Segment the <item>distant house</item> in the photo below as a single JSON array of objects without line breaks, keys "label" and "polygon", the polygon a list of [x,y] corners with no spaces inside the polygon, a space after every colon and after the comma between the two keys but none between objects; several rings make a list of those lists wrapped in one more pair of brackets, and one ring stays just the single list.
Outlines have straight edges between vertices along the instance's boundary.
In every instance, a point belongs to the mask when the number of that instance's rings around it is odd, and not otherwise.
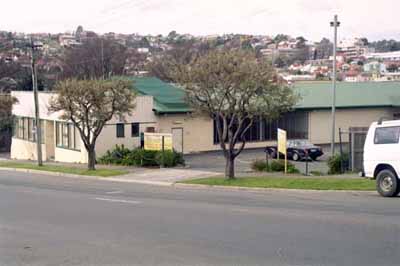
[{"label": "distant house", "polygon": [[[211,151],[220,149],[214,121],[207,116],[194,114],[184,99],[184,92],[179,88],[161,81],[155,78],[136,78],[135,83],[140,95],[136,100],[136,109],[124,122],[115,118],[106,125],[97,142],[96,153],[99,157],[117,144],[132,148],[140,145],[140,133],[149,132],[172,133],[174,149],[184,153]],[[282,115],[280,119],[272,121],[267,119],[261,118],[255,122],[245,136],[247,140],[246,148],[262,148],[276,141],[278,127],[287,130],[289,139],[307,139],[315,144],[324,145],[330,142],[331,126],[331,82],[300,82],[293,85],[294,92],[302,97],[292,112]],[[377,83],[371,82],[355,83],[337,82],[337,94],[336,133],[339,128],[346,129],[350,127],[365,127],[382,117],[399,117],[400,111],[400,82],[387,82]],[[79,133],[69,121],[64,121],[59,118],[59,114],[48,114],[48,103],[50,98],[57,95],[53,93],[39,93],[43,134],[43,159],[65,162],[78,162],[83,163],[87,161],[87,155],[80,139]],[[36,154],[33,130],[33,123],[34,113],[32,92],[16,91],[12,93],[20,102],[13,107],[13,113],[17,118],[15,124],[11,150],[11,157],[15,159],[34,159]]]}]

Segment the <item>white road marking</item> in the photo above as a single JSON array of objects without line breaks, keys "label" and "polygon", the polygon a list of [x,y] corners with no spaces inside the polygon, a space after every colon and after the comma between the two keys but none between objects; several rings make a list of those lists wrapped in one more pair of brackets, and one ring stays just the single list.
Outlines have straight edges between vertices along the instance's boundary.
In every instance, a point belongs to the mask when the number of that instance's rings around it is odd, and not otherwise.
[{"label": "white road marking", "polygon": [[121,194],[124,192],[120,190],[116,191],[105,192],[107,193],[105,194]]},{"label": "white road marking", "polygon": [[136,204],[140,204],[142,202],[138,201],[134,201],[126,200],[117,199],[103,198],[95,198],[96,200],[105,201],[111,202],[122,203]]}]

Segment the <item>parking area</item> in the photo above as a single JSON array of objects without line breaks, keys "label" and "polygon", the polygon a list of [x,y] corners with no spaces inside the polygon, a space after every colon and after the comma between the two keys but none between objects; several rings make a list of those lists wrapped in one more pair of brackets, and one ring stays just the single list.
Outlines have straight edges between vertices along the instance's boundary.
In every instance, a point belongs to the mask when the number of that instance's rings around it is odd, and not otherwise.
[{"label": "parking area", "polygon": [[[187,164],[193,169],[223,173],[225,168],[225,160],[222,152],[218,151],[216,152],[209,152],[197,154],[186,155],[185,158]],[[259,159],[265,159],[266,155],[265,154],[264,149],[248,149],[250,150],[245,150],[240,154],[236,160],[236,173],[240,175],[248,174],[252,172],[251,168],[251,164],[254,160]],[[324,173],[328,172],[327,160],[328,156],[324,155],[317,161],[308,162],[308,171],[316,171]],[[306,173],[306,162],[304,161],[297,162],[289,161],[295,165],[302,173]]]}]

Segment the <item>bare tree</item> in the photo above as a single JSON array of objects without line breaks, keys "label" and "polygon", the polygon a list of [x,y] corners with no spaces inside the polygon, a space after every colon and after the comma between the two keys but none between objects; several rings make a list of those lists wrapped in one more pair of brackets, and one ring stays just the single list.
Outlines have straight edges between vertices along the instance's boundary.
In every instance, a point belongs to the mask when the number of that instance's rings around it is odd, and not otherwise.
[{"label": "bare tree", "polygon": [[106,123],[116,116],[123,121],[125,115],[130,113],[135,107],[134,101],[136,97],[136,93],[133,89],[132,81],[122,80],[82,80],[70,79],[58,83],[56,86],[57,96],[51,100],[49,111],[54,112],[62,111],[61,118],[72,122],[78,130],[87,152],[88,152],[88,170],[95,170],[96,155],[95,150],[96,141]]},{"label": "bare tree", "polygon": [[81,45],[80,45],[66,49],[63,68],[63,74],[64,78],[90,79],[107,78],[116,75],[121,75],[124,73],[124,69],[127,57],[126,47],[120,44],[114,40],[98,38],[90,38],[83,41]]},{"label": "bare tree", "polygon": [[260,118],[275,118],[282,112],[289,110],[295,103],[297,98],[293,93],[291,89],[279,83],[274,70],[269,63],[257,60],[254,52],[235,50],[231,51],[213,51],[204,56],[198,57],[190,63],[180,67],[174,75],[177,83],[181,84],[186,91],[188,101],[195,110],[211,117],[215,121],[220,145],[223,151],[226,161],[226,168],[225,173],[226,177],[231,179],[235,177],[234,166],[235,159],[244,149],[246,142],[245,134],[251,127],[254,121]]},{"label": "bare tree", "polygon": [[162,54],[156,56],[147,66],[148,70],[152,76],[155,76],[164,81],[169,82],[174,81],[174,73],[176,73],[180,67],[185,65],[191,62],[195,58],[199,56],[207,53],[210,49],[208,45],[204,44],[195,45],[194,41],[189,41],[182,44],[178,45],[172,49]]}]

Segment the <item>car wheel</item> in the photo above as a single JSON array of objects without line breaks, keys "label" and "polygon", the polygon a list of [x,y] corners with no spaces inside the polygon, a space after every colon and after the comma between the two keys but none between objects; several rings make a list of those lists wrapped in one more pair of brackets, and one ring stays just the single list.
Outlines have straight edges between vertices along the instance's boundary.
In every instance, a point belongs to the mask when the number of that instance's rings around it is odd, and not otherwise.
[{"label": "car wheel", "polygon": [[298,153],[293,153],[292,158],[294,161],[299,161],[300,159],[300,157]]},{"label": "car wheel", "polygon": [[399,193],[399,181],[396,175],[390,170],[383,170],[379,172],[377,176],[376,183],[377,190],[380,195],[384,197],[394,197],[398,195]]}]

